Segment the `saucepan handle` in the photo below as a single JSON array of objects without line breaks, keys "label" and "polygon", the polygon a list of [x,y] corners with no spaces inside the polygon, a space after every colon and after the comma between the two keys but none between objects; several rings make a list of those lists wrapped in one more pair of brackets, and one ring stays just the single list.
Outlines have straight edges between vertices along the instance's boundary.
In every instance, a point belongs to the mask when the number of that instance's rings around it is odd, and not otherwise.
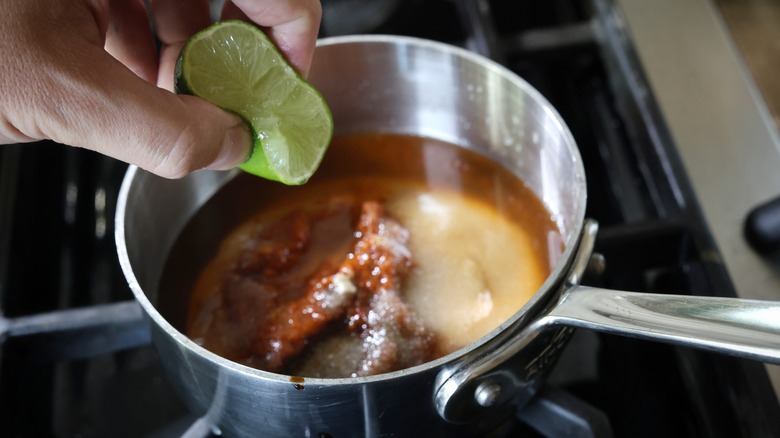
[{"label": "saucepan handle", "polygon": [[[529,395],[538,381],[537,372],[553,362],[557,353],[575,327],[699,348],[780,365],[780,302],[713,297],[642,293],[587,287],[579,284],[591,257],[598,226],[594,221],[585,221],[581,240],[557,303],[549,307],[545,313],[495,348],[447,368],[437,376],[434,404],[441,416],[450,422],[458,422],[484,408],[513,399],[527,387]],[[528,356],[531,360],[513,375],[505,375],[501,365],[519,354]],[[538,353],[534,347],[539,345],[545,347]]]},{"label": "saucepan handle", "polygon": [[558,304],[544,317],[546,324],[585,328],[598,331],[689,346],[771,363],[780,363],[780,302],[714,297],[641,293],[602,289],[578,285],[572,287]]},{"label": "saucepan handle", "polygon": [[[513,400],[520,404],[524,402],[519,394],[524,392],[526,400],[533,394],[545,371],[568,339],[572,329],[555,327],[566,321],[562,314],[560,319],[550,316],[550,312],[544,312],[542,317],[535,319],[515,332],[507,330],[499,336],[493,344],[475,351],[439,372],[435,381],[434,404],[441,418],[454,423],[469,422],[484,409]],[[549,291],[557,298],[578,285],[588,266],[599,226],[595,221],[587,220],[583,224],[580,240],[562,283],[556,291]],[[505,363],[518,356],[527,361],[516,374],[504,372]]]}]

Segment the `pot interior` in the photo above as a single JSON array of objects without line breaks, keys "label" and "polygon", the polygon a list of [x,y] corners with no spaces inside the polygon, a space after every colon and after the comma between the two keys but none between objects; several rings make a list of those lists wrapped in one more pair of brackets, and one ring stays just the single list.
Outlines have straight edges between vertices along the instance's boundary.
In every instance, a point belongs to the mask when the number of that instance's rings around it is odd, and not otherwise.
[{"label": "pot interior", "polygon": [[[309,79],[322,93],[333,112],[336,136],[377,132],[418,136],[444,141],[484,156],[522,181],[543,203],[560,231],[559,240],[548,244],[563,251],[553,251],[552,274],[525,308],[533,304],[563,274],[564,260],[570,259],[582,226],[585,206],[585,186],[584,173],[577,149],[569,132],[558,115],[541,95],[524,81],[498,65],[457,48],[415,39],[377,36],[332,38],[319,43]],[[179,180],[167,180],[138,169],[131,169],[124,182],[117,215],[117,238],[121,262],[135,294],[156,323],[172,333],[183,331],[189,294],[198,270],[212,257],[222,237],[261,206],[269,184],[235,171],[227,172],[199,171]],[[420,156],[423,172],[432,180],[447,178],[441,155]],[[197,235],[197,239],[178,239],[185,227],[196,228],[187,235]],[[519,312],[501,327],[517,322],[524,312]],[[175,245],[175,252],[186,256],[168,260]]]}]

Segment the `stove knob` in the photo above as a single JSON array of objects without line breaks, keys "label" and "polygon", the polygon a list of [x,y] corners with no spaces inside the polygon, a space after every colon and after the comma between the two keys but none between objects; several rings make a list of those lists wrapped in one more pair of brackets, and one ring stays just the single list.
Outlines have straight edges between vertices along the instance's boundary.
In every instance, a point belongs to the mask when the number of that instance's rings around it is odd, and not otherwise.
[{"label": "stove knob", "polygon": [[758,206],[749,213],[744,224],[744,234],[747,241],[754,250],[762,254],[769,254],[780,248],[780,197],[779,197]]}]

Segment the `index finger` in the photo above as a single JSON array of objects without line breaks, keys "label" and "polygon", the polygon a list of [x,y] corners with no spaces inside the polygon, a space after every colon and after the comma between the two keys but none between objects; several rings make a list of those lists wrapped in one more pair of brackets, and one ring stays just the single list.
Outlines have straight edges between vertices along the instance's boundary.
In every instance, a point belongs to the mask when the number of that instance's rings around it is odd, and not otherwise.
[{"label": "index finger", "polygon": [[317,0],[232,0],[227,0],[224,5],[222,19],[247,19],[265,28],[265,32],[273,41],[290,63],[303,77],[307,76],[314,51],[322,14],[321,3]]},{"label": "index finger", "polygon": [[210,17],[208,0],[151,0],[151,9],[156,33],[161,43],[158,79],[157,86],[173,91],[173,74],[176,60],[187,39],[210,24]]}]

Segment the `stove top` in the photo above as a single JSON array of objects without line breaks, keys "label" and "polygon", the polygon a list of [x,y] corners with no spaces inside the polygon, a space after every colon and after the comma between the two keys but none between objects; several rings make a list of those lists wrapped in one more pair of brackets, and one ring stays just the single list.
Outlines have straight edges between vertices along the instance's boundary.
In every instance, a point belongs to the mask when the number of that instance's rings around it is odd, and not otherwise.
[{"label": "stove top", "polygon": [[[45,142],[31,145],[13,145],[0,148],[0,408],[3,436],[201,436],[209,433],[172,393],[150,341],[148,328],[120,270],[113,241],[113,217],[118,190],[126,165],[87,151]],[[675,148],[622,23],[611,2],[605,0],[532,2],[471,0],[343,1],[324,1],[323,36],[356,33],[384,33],[417,36],[462,46],[504,63],[538,89],[560,113],[574,134],[585,164],[588,182],[588,216],[601,224],[595,251],[604,257],[604,269],[585,278],[584,284],[617,289],[665,293],[735,296],[733,286],[722,265]],[[517,413],[517,421],[502,432],[507,436],[725,436],[780,436],[780,407],[761,363],[680,347],[578,330],[536,399]],[[343,20],[345,9],[353,13],[366,19]]]}]

